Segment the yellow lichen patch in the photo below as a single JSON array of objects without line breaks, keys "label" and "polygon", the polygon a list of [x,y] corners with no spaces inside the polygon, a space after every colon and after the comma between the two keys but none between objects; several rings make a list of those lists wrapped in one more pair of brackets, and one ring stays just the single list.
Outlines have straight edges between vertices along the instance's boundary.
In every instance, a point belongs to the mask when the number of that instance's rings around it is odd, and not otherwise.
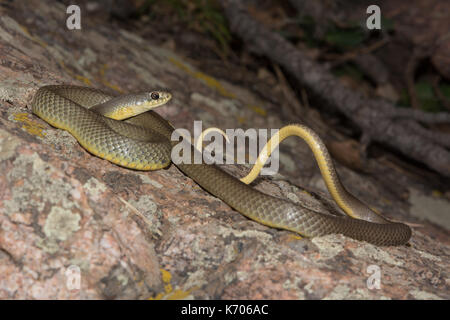
[{"label": "yellow lichen patch", "polygon": [[100,81],[106,86],[120,93],[124,93],[124,92],[121,88],[116,85],[113,84],[106,80],[105,75],[106,70],[108,69],[108,65],[107,64],[103,64],[100,68],[99,71]]},{"label": "yellow lichen patch", "polygon": [[172,276],[170,272],[161,268],[160,269],[162,280],[165,283],[170,283],[170,282],[172,278]]},{"label": "yellow lichen patch", "polygon": [[174,291],[172,286],[170,282],[172,278],[172,276],[169,271],[167,271],[161,268],[160,270],[161,274],[161,277],[164,284],[164,292],[158,294],[154,297],[153,298],[149,298],[149,300],[178,300],[183,299],[189,296],[191,292],[197,288],[198,287],[195,287],[189,290],[185,291],[186,290],[177,289]]},{"label": "yellow lichen patch", "polygon": [[63,61],[58,59],[57,61],[61,68],[65,70],[65,71],[76,79],[81,81],[87,85],[88,86],[92,86],[92,82],[87,78],[83,76],[79,75],[76,74],[65,65]]},{"label": "yellow lichen patch", "polygon": [[203,81],[205,84],[219,92],[222,96],[230,98],[235,98],[236,96],[231,92],[230,92],[224,88],[220,82],[212,77],[207,75],[204,73],[197,71],[191,70],[188,66],[184,64],[180,61],[170,56],[169,61],[182,70],[194,77]]},{"label": "yellow lichen patch", "polygon": [[164,293],[160,293],[158,294],[154,297],[149,298],[148,300],[162,300],[162,299],[164,295]]},{"label": "yellow lichen patch", "polygon": [[48,45],[37,37],[32,35],[31,35],[27,28],[25,26],[19,25],[20,29],[32,40],[34,41],[40,45],[44,48],[48,47],[46,46]]},{"label": "yellow lichen patch", "polygon": [[192,72],[186,65],[176,59],[172,57],[169,57],[169,61],[171,62],[176,66],[187,73],[191,74]]},{"label": "yellow lichen patch", "polygon": [[171,294],[167,297],[165,298],[168,300],[180,300],[185,298],[188,297],[193,289],[188,290],[186,291],[179,289],[177,289]]},{"label": "yellow lichen patch", "polygon": [[45,127],[45,126],[39,123],[34,121],[28,117],[29,113],[16,113],[14,116],[14,120],[23,123],[22,128],[26,130],[29,133],[40,137],[44,137],[46,133],[42,131]]},{"label": "yellow lichen patch", "polygon": [[442,197],[443,195],[441,191],[437,190],[432,190],[432,196],[435,197]]},{"label": "yellow lichen patch", "polygon": [[267,117],[267,113],[266,110],[258,106],[254,105],[248,105],[248,107],[256,113],[265,117],[266,115]]},{"label": "yellow lichen patch", "polygon": [[246,121],[246,118],[242,117],[239,117],[238,115],[237,120],[240,124],[242,124],[246,123],[247,119]]},{"label": "yellow lichen patch", "polygon": [[194,76],[199,79],[203,80],[208,86],[216,90],[223,96],[230,98],[235,98],[234,94],[228,91],[221,85],[219,81],[218,81],[212,77],[205,74],[201,72],[194,72]]},{"label": "yellow lichen patch", "polygon": [[79,75],[74,75],[74,77],[78,80],[82,81],[84,83],[88,86],[92,86],[92,84],[91,80],[83,76]]}]

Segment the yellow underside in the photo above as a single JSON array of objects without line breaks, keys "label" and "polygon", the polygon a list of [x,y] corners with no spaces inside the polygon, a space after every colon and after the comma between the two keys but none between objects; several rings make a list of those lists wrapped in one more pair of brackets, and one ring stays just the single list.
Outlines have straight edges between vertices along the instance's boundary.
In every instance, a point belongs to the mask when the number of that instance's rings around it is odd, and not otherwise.
[{"label": "yellow underside", "polygon": [[61,123],[49,120],[45,120],[54,127],[68,131],[70,134],[74,136],[81,146],[91,153],[101,158],[109,161],[113,163],[127,168],[144,171],[157,170],[167,167],[171,163],[163,164],[156,164],[148,163],[144,164],[140,162],[130,162],[122,157],[118,157],[112,154],[105,153],[98,150],[96,146],[82,139],[80,135],[76,131],[69,127],[67,127],[62,124]]},{"label": "yellow underside", "polygon": [[255,164],[247,176],[240,178],[242,182],[249,184],[257,178],[265,163],[266,163],[274,149],[285,139],[291,136],[298,136],[304,140],[312,150],[318,164],[323,178],[328,189],[333,198],[339,206],[348,215],[354,218],[358,217],[351,208],[347,205],[339,191],[332,177],[331,170],[334,170],[332,163],[329,163],[318,146],[318,142],[315,137],[302,127],[297,125],[289,125],[282,128],[275,134],[271,138],[266,144],[260,153]]}]

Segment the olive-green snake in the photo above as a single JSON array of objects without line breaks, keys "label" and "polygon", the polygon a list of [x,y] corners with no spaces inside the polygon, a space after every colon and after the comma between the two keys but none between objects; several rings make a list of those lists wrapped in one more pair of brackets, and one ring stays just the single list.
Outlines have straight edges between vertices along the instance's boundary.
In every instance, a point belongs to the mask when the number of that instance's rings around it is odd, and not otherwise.
[{"label": "olive-green snake", "polygon": [[[165,103],[172,97],[168,92],[160,91],[116,97],[102,91],[86,87],[64,86],[42,86],[36,93],[32,102],[32,109],[34,113],[53,126],[69,131],[84,148],[95,155],[122,166],[139,170],[153,170],[169,166],[172,147],[179,142],[171,141],[171,136],[174,129],[167,121],[153,111],[148,111],[123,121],[119,121],[130,116],[129,109],[134,108],[145,110]],[[302,137],[312,149],[330,193],[338,204],[350,217],[319,213],[301,207],[287,200],[265,194],[240,181],[215,165],[197,164],[176,164],[179,169],[206,190],[249,218],[269,226],[294,231],[303,236],[312,237],[330,234],[343,234],[355,239],[369,242],[378,245],[399,245],[407,243],[411,235],[411,230],[407,225],[388,221],[372,211],[367,206],[347,192],[340,182],[327,149],[315,132],[303,125],[290,125],[286,131],[279,130],[279,141],[292,134]]]}]

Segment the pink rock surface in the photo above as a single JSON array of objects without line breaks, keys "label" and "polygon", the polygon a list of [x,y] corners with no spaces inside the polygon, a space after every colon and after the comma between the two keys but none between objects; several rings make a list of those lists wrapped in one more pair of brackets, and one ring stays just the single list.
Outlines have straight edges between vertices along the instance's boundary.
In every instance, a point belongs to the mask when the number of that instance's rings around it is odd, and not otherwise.
[{"label": "pink rock surface", "polygon": [[[32,114],[29,105],[35,91],[42,85],[63,83],[88,84],[95,87],[126,92],[147,90],[156,87],[170,87],[174,96],[173,102],[158,111],[178,127],[192,128],[192,120],[203,119],[205,126],[238,127],[237,119],[247,118],[247,127],[279,127],[282,123],[276,114],[268,116],[243,106],[249,98],[259,102],[266,111],[275,106],[260,100],[251,93],[225,82],[212,85],[191,66],[173,52],[154,45],[139,37],[112,25],[97,26],[87,19],[81,31],[69,31],[64,27],[65,6],[48,1],[29,1],[26,6],[21,2],[3,7],[0,19],[0,299],[145,299],[150,298],[247,299],[449,299],[449,243],[448,230],[435,221],[421,221],[423,227],[415,229],[409,246],[381,248],[338,235],[300,240],[293,233],[273,229],[249,220],[200,188],[175,167],[154,172],[142,172],[125,169],[93,156],[84,150],[70,134],[52,127]],[[315,210],[326,212],[333,206],[327,193],[318,191],[312,195],[282,180],[257,182],[257,188],[269,193],[288,198]],[[392,218],[416,223],[422,218],[410,217],[408,202],[393,195],[378,180],[370,180],[362,189],[369,201],[392,213]],[[318,173],[314,160],[297,144],[285,158],[282,169],[306,186],[314,186]],[[367,283],[371,264],[380,270],[380,289],[369,289]],[[365,177],[340,167],[344,183],[367,181]],[[73,288],[72,270],[79,271],[81,288]],[[292,156],[302,156],[300,163],[308,172],[302,173]],[[225,90],[234,90],[235,98],[226,97]],[[238,176],[244,171],[233,166],[231,170]]]}]

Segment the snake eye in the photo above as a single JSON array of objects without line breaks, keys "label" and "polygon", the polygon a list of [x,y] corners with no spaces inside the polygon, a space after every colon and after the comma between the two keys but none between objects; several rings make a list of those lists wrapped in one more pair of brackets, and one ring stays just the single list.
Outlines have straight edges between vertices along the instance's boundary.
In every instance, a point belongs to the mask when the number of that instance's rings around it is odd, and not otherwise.
[{"label": "snake eye", "polygon": [[154,101],[155,100],[159,99],[159,94],[157,92],[153,92],[151,93],[151,97]]}]

